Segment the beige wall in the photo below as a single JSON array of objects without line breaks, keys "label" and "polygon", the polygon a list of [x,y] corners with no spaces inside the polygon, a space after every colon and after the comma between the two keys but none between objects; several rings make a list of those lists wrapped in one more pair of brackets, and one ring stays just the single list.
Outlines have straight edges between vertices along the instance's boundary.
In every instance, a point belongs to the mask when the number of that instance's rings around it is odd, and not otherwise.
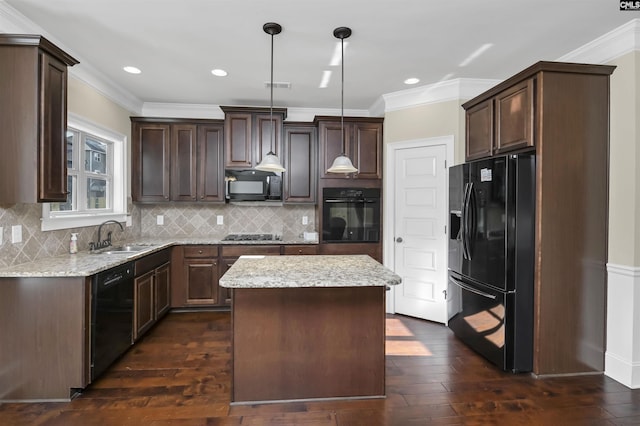
[{"label": "beige wall", "polygon": [[390,111],[385,114],[384,127],[384,144],[435,137],[453,135],[455,146],[455,163],[464,162],[464,111],[459,100],[418,106],[394,111]]},{"label": "beige wall", "polygon": [[[78,233],[78,244],[83,250],[87,248],[89,241],[95,241],[98,226],[42,232],[40,228],[40,221],[42,210],[41,204],[0,205],[0,226],[3,231],[2,245],[0,243],[0,268],[63,254],[68,252],[70,235],[73,231]],[[107,98],[88,85],[70,76],[68,82],[68,111],[78,115],[85,119],[109,130],[123,134],[128,138],[127,152],[130,152],[130,113]],[[125,227],[125,232],[114,232],[114,240],[133,238],[140,234],[140,224],[139,213],[133,205],[130,210],[134,219],[134,227]],[[15,225],[21,225],[23,230],[23,243],[11,243],[11,228]]]},{"label": "beige wall", "polygon": [[129,117],[133,114],[121,107],[100,93],[95,89],[83,82],[71,76],[68,78],[68,111],[83,117],[107,129],[126,135],[130,141],[131,125]]},{"label": "beige wall", "polygon": [[618,66],[611,77],[610,116],[610,176],[609,229],[609,263],[627,266],[640,266],[640,187],[639,183],[640,173],[640,125],[637,118],[640,114],[640,52],[632,52],[615,60],[609,64]]}]

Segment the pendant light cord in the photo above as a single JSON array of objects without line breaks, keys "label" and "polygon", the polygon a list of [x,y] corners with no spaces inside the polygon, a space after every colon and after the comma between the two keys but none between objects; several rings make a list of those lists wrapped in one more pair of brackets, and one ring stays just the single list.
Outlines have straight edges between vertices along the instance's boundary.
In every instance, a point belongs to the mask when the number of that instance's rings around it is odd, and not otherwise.
[{"label": "pendant light cord", "polygon": [[342,149],[342,155],[346,155],[345,149],[344,126],[344,38],[341,38],[341,127]]},{"label": "pendant light cord", "polygon": [[270,88],[270,153],[275,154],[273,150],[274,127],[273,118],[273,84],[274,54],[274,34],[271,34],[271,72],[270,81],[271,79]]}]

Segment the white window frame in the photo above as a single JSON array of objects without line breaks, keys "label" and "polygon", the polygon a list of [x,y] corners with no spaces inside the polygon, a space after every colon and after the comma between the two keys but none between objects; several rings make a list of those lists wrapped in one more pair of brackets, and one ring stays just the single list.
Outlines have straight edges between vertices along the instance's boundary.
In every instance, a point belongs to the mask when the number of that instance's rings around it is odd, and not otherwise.
[{"label": "white window frame", "polygon": [[[84,227],[96,226],[107,220],[115,220],[121,222],[127,222],[127,169],[128,159],[126,147],[127,143],[127,137],[117,132],[107,129],[73,113],[68,113],[68,126],[72,128],[95,136],[110,142],[113,153],[113,160],[112,180],[106,184],[113,187],[112,205],[106,209],[94,212],[51,212],[49,203],[43,203],[42,208],[41,230],[46,231]],[[76,193],[82,185],[76,185]],[[76,167],[84,167],[83,163]],[[90,178],[90,172],[86,175]]]}]

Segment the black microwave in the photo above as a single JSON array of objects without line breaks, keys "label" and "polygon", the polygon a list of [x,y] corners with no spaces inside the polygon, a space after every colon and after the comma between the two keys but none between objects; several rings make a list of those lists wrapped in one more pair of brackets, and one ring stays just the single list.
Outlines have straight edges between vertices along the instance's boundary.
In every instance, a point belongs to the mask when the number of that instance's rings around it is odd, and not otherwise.
[{"label": "black microwave", "polygon": [[282,200],[282,177],[273,172],[267,172],[256,170],[225,170],[226,195],[226,199],[230,201],[278,201]]}]

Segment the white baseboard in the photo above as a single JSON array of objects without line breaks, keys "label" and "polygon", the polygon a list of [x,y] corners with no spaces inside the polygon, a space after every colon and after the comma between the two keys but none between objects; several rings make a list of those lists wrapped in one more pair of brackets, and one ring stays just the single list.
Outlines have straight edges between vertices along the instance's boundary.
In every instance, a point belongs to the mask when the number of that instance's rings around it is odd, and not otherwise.
[{"label": "white baseboard", "polygon": [[640,315],[640,267],[632,267],[614,264],[607,264],[608,280],[607,303],[607,349],[605,355],[605,375],[632,389],[640,388],[640,329],[640,322],[634,320]]}]

